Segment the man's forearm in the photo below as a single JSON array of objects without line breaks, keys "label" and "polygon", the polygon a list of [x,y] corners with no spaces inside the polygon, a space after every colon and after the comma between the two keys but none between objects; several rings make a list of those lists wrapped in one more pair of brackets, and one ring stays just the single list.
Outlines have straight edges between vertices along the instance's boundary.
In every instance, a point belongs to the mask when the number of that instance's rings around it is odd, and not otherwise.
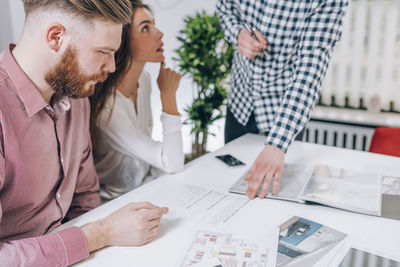
[{"label": "man's forearm", "polygon": [[89,254],[86,245],[84,235],[78,227],[72,227],[57,232],[41,236],[17,240],[10,241],[6,243],[0,243],[0,262],[2,267],[15,266],[68,266],[87,258]]},{"label": "man's forearm", "polygon": [[237,46],[237,41],[239,32],[243,26],[240,20],[240,10],[237,6],[236,2],[232,0],[218,0],[217,3],[217,12],[225,38],[233,45]]},{"label": "man's forearm", "polygon": [[88,249],[89,253],[96,251],[105,247],[109,245],[108,242],[108,237],[109,229],[107,229],[107,225],[101,220],[93,223],[90,223],[83,226],[81,228],[85,236]]}]

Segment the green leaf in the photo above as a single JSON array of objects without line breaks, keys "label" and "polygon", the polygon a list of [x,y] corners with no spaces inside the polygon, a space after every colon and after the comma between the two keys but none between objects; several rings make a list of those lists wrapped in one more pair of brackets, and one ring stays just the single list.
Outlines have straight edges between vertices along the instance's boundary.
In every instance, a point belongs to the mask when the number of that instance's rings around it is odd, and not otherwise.
[{"label": "green leaf", "polygon": [[221,28],[219,20],[216,14],[208,15],[205,11],[201,11],[185,18],[185,28],[179,31],[178,41],[179,47],[176,51],[176,56],[172,59],[177,62],[181,73],[189,75],[193,79],[197,92],[193,101],[192,105],[185,109],[188,116],[184,123],[187,124],[192,124],[192,133],[204,131],[215,121],[222,118],[221,108],[224,103],[227,96],[226,89],[222,87],[221,81],[226,78],[231,69],[234,47],[224,41],[224,35]]}]

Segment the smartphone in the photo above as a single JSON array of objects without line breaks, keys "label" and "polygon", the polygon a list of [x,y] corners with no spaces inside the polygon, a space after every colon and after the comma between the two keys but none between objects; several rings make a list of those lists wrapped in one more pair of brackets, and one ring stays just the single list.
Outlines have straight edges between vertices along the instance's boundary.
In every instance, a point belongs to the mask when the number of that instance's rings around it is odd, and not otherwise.
[{"label": "smartphone", "polygon": [[244,165],[246,164],[229,154],[224,154],[226,155],[220,155],[214,156],[217,158],[222,161],[230,167],[242,166],[246,166]]}]

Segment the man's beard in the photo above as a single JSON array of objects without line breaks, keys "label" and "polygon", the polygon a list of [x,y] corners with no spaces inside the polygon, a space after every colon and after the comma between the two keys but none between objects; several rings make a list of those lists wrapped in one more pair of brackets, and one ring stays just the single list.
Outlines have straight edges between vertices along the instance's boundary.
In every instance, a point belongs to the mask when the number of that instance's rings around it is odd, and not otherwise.
[{"label": "man's beard", "polygon": [[90,85],[89,89],[85,89],[86,84],[91,81],[97,81],[101,82],[105,80],[108,76],[108,72],[103,72],[99,74],[90,75],[90,76],[85,75],[79,66],[76,50],[72,46],[68,46],[59,63],[46,73],[45,77],[45,81],[51,86],[54,91],[53,100],[57,100],[64,96],[75,98],[84,98],[90,96],[94,93],[95,84]]}]

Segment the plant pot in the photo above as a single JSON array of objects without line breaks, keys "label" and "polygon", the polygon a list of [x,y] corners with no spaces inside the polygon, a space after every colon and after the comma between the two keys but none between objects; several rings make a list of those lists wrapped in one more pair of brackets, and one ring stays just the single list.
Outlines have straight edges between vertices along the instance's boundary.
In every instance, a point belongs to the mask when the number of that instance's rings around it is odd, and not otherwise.
[{"label": "plant pot", "polygon": [[208,130],[203,130],[205,131],[198,131],[193,133],[193,137],[194,139],[192,143],[192,151],[189,158],[189,161],[193,160],[207,153],[206,147],[207,145]]}]

